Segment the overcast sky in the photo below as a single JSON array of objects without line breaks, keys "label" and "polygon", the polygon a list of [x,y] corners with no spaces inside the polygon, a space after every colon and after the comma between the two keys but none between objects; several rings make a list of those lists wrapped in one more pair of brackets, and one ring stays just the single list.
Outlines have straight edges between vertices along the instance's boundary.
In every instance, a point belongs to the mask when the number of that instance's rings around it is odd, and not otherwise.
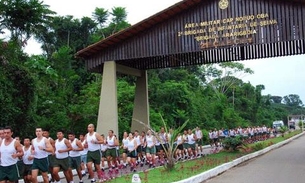
[{"label": "overcast sky", "polygon": [[[249,81],[253,85],[264,84],[266,89],[263,92],[264,95],[268,94],[280,96],[284,96],[290,94],[298,94],[305,104],[305,82],[304,84],[305,76],[305,55],[298,55],[300,56],[279,57],[275,58],[244,61],[245,66],[253,69],[255,74],[241,78],[245,81]],[[127,19],[129,23],[134,24],[168,7],[180,1],[181,0],[107,0],[44,0],[44,4],[50,5],[50,9],[54,11],[59,15],[73,15],[76,19],[85,16],[91,17],[92,13],[96,7],[104,8],[110,10],[114,7],[125,7],[127,11],[128,15]],[[31,41],[26,49],[27,53],[34,54],[41,53],[38,45],[32,42]]]}]

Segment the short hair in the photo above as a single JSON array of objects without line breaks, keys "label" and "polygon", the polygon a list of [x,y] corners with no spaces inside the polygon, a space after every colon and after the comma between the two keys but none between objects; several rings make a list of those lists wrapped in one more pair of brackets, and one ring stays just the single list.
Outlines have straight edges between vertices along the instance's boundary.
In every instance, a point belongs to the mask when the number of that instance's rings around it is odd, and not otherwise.
[{"label": "short hair", "polygon": [[5,125],[4,130],[10,130],[12,133],[12,127],[10,126],[6,126]]},{"label": "short hair", "polygon": [[68,134],[68,135],[72,135],[75,136],[75,133],[73,131],[69,131]]},{"label": "short hair", "polygon": [[45,130],[41,127],[36,127],[36,129],[41,129],[43,131]]},{"label": "short hair", "polygon": [[58,132],[56,133],[60,132],[64,134],[64,130],[62,129],[60,129],[56,131]]},{"label": "short hair", "polygon": [[24,140],[27,139],[31,140],[32,139],[28,136],[26,136],[22,139]]}]

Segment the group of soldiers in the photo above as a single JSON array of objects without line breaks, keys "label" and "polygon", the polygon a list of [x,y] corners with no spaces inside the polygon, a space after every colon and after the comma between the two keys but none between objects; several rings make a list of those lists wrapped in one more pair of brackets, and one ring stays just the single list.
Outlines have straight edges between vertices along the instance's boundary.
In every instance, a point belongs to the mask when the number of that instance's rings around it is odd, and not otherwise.
[{"label": "group of soldiers", "polygon": [[[107,162],[108,171],[118,171],[119,167],[127,168],[128,165],[131,171],[136,171],[137,167],[146,164],[151,168],[166,163],[166,152],[171,148],[175,149],[175,158],[178,160],[186,158],[193,158],[203,154],[202,147],[202,132],[198,127],[194,130],[189,129],[178,135],[174,140],[174,147],[170,147],[169,143],[172,137],[172,129],[167,134],[162,126],[158,132],[150,130],[141,132],[135,131],[131,133],[124,132],[123,136],[120,143],[117,137],[111,129],[106,137],[96,132],[93,124],[89,124],[87,128],[88,133],[79,135],[78,139],[73,132],[64,133],[61,129],[56,132],[57,139],[51,139],[47,130],[37,127],[35,131],[36,136],[33,140],[28,137],[24,137],[21,143],[18,137],[13,138],[13,131],[11,127],[0,128],[0,183],[13,182],[17,182],[21,176],[25,183],[37,183],[37,178],[40,173],[44,183],[53,182],[60,183],[61,179],[59,175],[59,171],[63,171],[67,182],[73,183],[73,178],[72,169],[75,169],[81,183],[83,182],[83,178],[88,172],[88,177],[92,183],[96,182],[95,176],[95,172],[99,179],[102,179],[103,172],[105,171]],[[49,172],[51,176],[48,176]]]},{"label": "group of soldiers", "polygon": [[247,143],[251,143],[265,140],[269,138],[271,134],[276,135],[275,131],[273,128],[269,128],[264,125],[260,126],[258,126],[248,127],[244,128],[240,127],[229,129],[222,129],[224,128],[217,130],[218,129],[210,130],[209,133],[209,138],[211,147],[216,147],[222,144],[222,140],[226,138],[228,138],[241,137],[244,142]]},{"label": "group of soldiers", "polygon": [[[72,169],[76,169],[81,183],[83,182],[82,178],[85,173],[84,168],[84,163],[87,163],[87,169],[91,182],[95,182],[93,167],[93,163],[97,172],[101,170],[99,165],[101,160],[100,155],[100,144],[104,143],[103,137],[94,131],[94,124],[88,124],[88,133],[85,135],[80,135],[80,140],[76,138],[73,132],[68,132],[68,138],[64,138],[64,132],[60,130],[57,131],[57,139],[55,140],[49,137],[49,133],[38,126],[35,131],[36,138],[32,139],[28,137],[23,137],[23,141],[22,145],[18,137],[13,138],[13,132],[12,128],[8,126],[0,129],[0,183],[8,183],[18,182],[21,175],[26,183],[30,182],[34,183],[38,182],[37,178],[39,174],[42,176],[44,183],[55,182],[60,183],[61,179],[59,175],[59,171],[62,170],[68,183],[73,183],[73,178]],[[52,174],[49,181],[48,173]]]}]

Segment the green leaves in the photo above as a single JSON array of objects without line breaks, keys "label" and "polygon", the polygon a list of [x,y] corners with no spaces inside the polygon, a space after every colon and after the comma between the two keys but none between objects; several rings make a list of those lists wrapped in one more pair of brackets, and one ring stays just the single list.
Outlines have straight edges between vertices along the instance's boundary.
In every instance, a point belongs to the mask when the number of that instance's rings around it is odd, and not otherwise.
[{"label": "green leaves", "polygon": [[11,34],[11,39],[15,39],[19,41],[20,45],[26,44],[26,41],[33,35],[40,30],[39,28],[44,26],[49,20],[50,22],[51,17],[55,12],[49,10],[47,5],[41,4],[44,2],[37,0],[0,0],[0,29],[5,28],[9,30]]}]

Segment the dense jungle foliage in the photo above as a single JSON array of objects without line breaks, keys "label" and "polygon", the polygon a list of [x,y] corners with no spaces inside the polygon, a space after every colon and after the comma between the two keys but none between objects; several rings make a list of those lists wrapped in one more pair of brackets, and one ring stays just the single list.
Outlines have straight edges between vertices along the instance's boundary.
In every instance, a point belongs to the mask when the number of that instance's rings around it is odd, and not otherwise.
[{"label": "dense jungle foliage", "polygon": [[[93,12],[92,17],[85,17],[78,19],[71,16],[59,16],[39,0],[0,0],[0,34],[9,34],[7,39],[0,40],[0,126],[12,125],[16,135],[25,136],[34,136],[34,129],[37,125],[48,129],[54,133],[58,129],[68,129],[73,130],[77,133],[85,133],[88,123],[96,123],[97,119],[101,84],[102,80],[101,75],[87,72],[83,61],[74,57],[77,51],[97,41],[115,33],[129,26],[126,9],[122,7],[115,7],[110,10],[102,8],[96,8]],[[262,95],[263,85],[254,86],[242,81],[242,77],[248,74],[254,74],[252,70],[237,62],[231,62],[215,65],[202,65],[183,68],[172,68],[153,70],[149,70],[149,95],[151,124],[153,128],[158,128],[163,125],[159,113],[164,118],[168,126],[175,128],[188,119],[190,128],[198,126],[205,130],[216,128],[233,128],[239,126],[265,125],[271,126],[273,120],[283,120],[287,123],[287,114],[304,114],[304,108],[299,96],[295,94],[289,94],[283,96]],[[125,130],[129,131],[133,106],[135,83],[136,78],[129,76],[120,76],[117,81],[118,91],[119,131],[121,133]],[[41,44],[42,55],[29,55],[24,52],[24,47],[32,36]]]}]

